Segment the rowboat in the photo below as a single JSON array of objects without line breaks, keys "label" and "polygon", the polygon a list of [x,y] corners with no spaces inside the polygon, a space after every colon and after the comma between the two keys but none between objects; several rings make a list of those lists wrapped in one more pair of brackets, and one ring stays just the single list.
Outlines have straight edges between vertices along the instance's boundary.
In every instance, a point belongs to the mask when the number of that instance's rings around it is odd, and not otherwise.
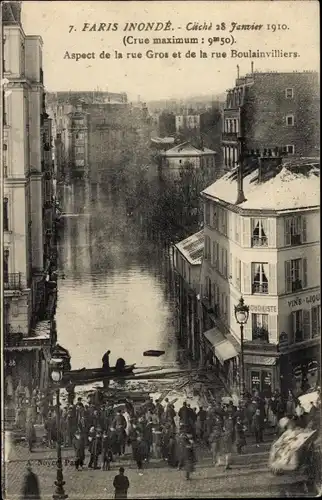
[{"label": "rowboat", "polygon": [[72,370],[64,373],[63,378],[63,382],[73,381],[73,383],[82,382],[92,382],[101,381],[105,379],[113,379],[114,376],[120,377],[128,375],[132,373],[135,366],[135,363],[130,365],[126,365],[122,371],[116,370],[115,367],[112,367],[107,371],[102,368],[92,368],[88,369],[84,368],[77,370]]}]

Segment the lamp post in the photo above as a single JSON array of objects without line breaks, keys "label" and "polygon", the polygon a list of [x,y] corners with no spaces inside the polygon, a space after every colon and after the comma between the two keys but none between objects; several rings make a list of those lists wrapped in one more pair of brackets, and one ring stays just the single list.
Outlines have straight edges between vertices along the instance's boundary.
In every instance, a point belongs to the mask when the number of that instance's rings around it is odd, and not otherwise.
[{"label": "lamp post", "polygon": [[63,360],[59,358],[52,358],[50,362],[51,368],[51,377],[53,381],[56,385],[56,414],[57,436],[57,474],[55,483],[56,487],[55,492],[53,495],[53,500],[64,500],[69,497],[64,490],[64,485],[62,464],[61,447],[61,435],[60,412],[60,394],[59,383],[61,382],[63,374],[62,370],[63,364]]},{"label": "lamp post", "polygon": [[240,326],[241,351],[240,352],[240,398],[242,402],[244,399],[245,388],[244,365],[244,325],[247,323],[249,315],[249,306],[245,305],[243,297],[241,297],[238,304],[235,307],[235,317],[237,322]]}]

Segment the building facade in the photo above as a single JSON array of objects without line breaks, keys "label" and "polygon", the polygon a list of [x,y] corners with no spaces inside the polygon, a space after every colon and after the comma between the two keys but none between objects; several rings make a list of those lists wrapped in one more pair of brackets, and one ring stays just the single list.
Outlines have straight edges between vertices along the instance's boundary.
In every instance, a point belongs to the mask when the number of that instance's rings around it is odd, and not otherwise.
[{"label": "building facade", "polygon": [[215,160],[216,152],[204,147],[201,149],[195,147],[189,142],[184,142],[165,151],[160,154],[161,160],[161,172],[162,176],[176,178],[180,177],[180,173],[186,164],[191,165],[193,169],[203,171],[206,176],[211,175],[215,176],[215,167],[216,169]]},{"label": "building facade", "polygon": [[175,279],[177,307],[177,330],[181,344],[186,347],[191,358],[195,361],[199,361],[200,357],[200,351],[199,347],[200,343],[199,320],[198,307],[199,309],[199,289],[200,273],[204,244],[204,238],[203,229],[173,246],[173,265],[175,272]]},{"label": "building facade", "polygon": [[50,281],[52,235],[51,231],[53,204],[51,185],[52,175],[50,124],[44,105],[44,92],[42,62],[42,39],[38,36],[29,36],[24,33],[20,18],[20,2],[7,2],[3,14],[3,77],[5,83],[3,93],[3,134],[4,192],[3,219],[4,239],[3,262],[4,306],[4,334],[6,377],[14,387],[20,378],[25,384],[44,384],[52,339],[51,324],[47,323],[46,333],[38,334],[42,321],[46,319],[46,282]]},{"label": "building facade", "polygon": [[289,155],[300,157],[315,157],[320,155],[320,141],[319,122],[320,108],[319,85],[319,77],[317,72],[264,73],[253,71],[243,77],[237,77],[234,88],[228,90],[223,117],[223,126],[222,141],[224,164],[227,171],[237,164],[239,153],[239,139],[243,140],[247,149],[254,150],[272,149],[277,147]]},{"label": "building facade", "polygon": [[[320,275],[318,271],[320,267],[319,201],[320,161],[309,159],[287,160],[268,158],[257,159],[257,165],[229,173],[203,191],[205,248],[201,274],[201,293],[203,307],[201,317],[204,345],[208,345],[209,351],[231,390],[238,392],[239,378],[240,328],[235,319],[234,308],[242,295],[250,310],[248,321],[244,328],[244,352],[246,389],[250,392],[256,389],[268,394],[273,390],[292,388],[299,391],[309,384],[314,385],[320,369]],[[295,383],[296,376],[300,381]]]},{"label": "building facade", "polygon": [[175,116],[175,128],[177,133],[180,133],[186,131],[186,130],[195,131],[197,132],[200,128],[200,114],[196,113],[192,114],[180,114]]}]

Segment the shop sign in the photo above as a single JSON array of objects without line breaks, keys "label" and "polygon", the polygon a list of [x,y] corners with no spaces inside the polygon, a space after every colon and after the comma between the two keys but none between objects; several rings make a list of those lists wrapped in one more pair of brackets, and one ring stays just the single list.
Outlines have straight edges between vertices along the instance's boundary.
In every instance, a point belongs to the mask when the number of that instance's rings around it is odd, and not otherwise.
[{"label": "shop sign", "polygon": [[252,313],[277,313],[277,307],[275,306],[257,305],[250,305],[249,308]]},{"label": "shop sign", "polygon": [[288,301],[288,304],[289,308],[297,307],[301,306],[305,304],[316,304],[320,302],[320,293],[316,293],[318,294],[311,294],[304,297],[297,297],[294,299]]}]

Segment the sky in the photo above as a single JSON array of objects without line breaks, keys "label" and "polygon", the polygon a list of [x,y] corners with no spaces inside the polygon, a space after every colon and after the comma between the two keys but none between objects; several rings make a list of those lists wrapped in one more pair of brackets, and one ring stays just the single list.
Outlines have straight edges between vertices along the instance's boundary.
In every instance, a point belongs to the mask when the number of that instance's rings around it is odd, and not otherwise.
[{"label": "sky", "polygon": [[[245,1],[234,0],[205,2],[201,1],[188,2],[174,1],[127,2],[109,1],[42,1],[22,1],[22,23],[26,35],[40,35],[43,40],[43,65],[45,85],[48,91],[71,90],[108,90],[112,92],[126,92],[130,99],[154,100],[172,98],[184,98],[194,95],[214,95],[222,93],[234,86],[238,64],[241,76],[250,71],[252,60],[256,71],[298,71],[319,69],[319,4],[316,0],[278,1],[261,0]],[[298,52],[298,57],[233,58],[231,51],[241,52],[256,51],[271,52],[275,49],[289,53]],[[171,29],[166,31],[124,31],[125,23],[165,23],[171,21]],[[198,38],[198,44],[177,44],[154,45],[153,38],[173,38]],[[232,23],[263,26],[256,30],[232,30]],[[101,22],[119,24],[116,31],[96,31]],[[211,28],[206,30],[187,30],[187,24],[196,22]],[[169,58],[147,58],[147,51],[167,53]],[[214,37],[227,38],[235,43],[219,45],[217,41],[209,45]],[[95,58],[72,59],[72,53],[94,54]],[[133,39],[148,40],[148,44],[129,44]],[[99,58],[102,51],[110,54],[110,58]],[[115,58],[115,50],[123,54],[123,59]],[[217,52],[226,52],[226,57],[217,58]],[[200,58],[200,49],[207,54],[208,58]],[[142,53],[142,58],[132,58],[133,53]],[[226,30],[215,28],[225,22]],[[196,57],[187,57],[189,49]],[[96,23],[96,30],[88,31]]]}]

